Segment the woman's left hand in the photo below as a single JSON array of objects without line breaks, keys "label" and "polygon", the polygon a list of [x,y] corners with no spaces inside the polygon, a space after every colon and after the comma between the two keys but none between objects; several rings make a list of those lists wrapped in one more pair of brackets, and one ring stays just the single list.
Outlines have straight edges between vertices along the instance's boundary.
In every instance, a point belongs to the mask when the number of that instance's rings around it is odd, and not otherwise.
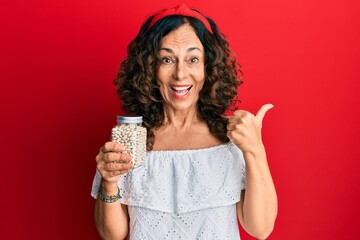
[{"label": "woman's left hand", "polygon": [[256,115],[244,110],[239,110],[235,111],[233,115],[228,118],[229,122],[227,126],[228,133],[227,134],[228,138],[245,153],[256,154],[259,150],[263,150],[264,148],[262,141],[261,133],[262,123],[264,117],[266,113],[269,109],[273,108],[273,104],[264,104],[259,110]]}]

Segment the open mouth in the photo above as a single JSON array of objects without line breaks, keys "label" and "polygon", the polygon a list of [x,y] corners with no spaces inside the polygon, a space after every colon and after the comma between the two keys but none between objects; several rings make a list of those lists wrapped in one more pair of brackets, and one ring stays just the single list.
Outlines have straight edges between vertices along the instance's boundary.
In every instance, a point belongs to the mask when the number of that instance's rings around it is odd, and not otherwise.
[{"label": "open mouth", "polygon": [[193,85],[188,85],[190,86],[174,86],[170,87],[172,93],[178,96],[185,96],[191,89]]}]

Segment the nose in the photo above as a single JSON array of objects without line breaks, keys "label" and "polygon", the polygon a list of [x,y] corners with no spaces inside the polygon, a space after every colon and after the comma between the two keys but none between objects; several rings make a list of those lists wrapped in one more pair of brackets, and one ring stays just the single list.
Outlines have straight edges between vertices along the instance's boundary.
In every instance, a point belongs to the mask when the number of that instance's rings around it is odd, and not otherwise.
[{"label": "nose", "polygon": [[174,75],[173,73],[174,79],[179,80],[179,81],[184,79],[185,77],[186,79],[187,74],[188,74],[186,66],[183,62],[178,62],[174,71]]}]

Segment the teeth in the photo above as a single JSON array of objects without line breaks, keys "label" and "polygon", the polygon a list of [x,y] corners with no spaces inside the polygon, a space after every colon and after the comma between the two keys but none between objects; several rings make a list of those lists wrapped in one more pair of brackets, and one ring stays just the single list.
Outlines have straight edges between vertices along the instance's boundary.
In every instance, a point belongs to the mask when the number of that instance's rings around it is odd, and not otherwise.
[{"label": "teeth", "polygon": [[191,86],[187,86],[183,87],[172,87],[172,89],[174,89],[176,91],[180,91],[189,90]]},{"label": "teeth", "polygon": [[188,91],[182,91],[180,92],[176,92],[175,91],[176,95],[181,96],[185,95]]},{"label": "teeth", "polygon": [[170,87],[173,93],[174,93],[179,96],[183,96],[187,94],[190,90],[192,86],[193,85],[188,85],[190,86],[174,86]]}]

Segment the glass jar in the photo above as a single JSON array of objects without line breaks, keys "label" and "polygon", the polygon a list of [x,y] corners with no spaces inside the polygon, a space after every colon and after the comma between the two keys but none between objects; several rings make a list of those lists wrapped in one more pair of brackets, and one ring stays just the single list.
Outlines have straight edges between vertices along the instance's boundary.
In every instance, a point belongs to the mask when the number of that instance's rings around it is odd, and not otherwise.
[{"label": "glass jar", "polygon": [[120,143],[125,146],[126,150],[130,153],[132,157],[132,161],[134,164],[134,168],[140,166],[145,161],[146,153],[146,139],[147,133],[146,128],[142,126],[142,116],[136,116],[132,117],[126,116],[117,116],[117,124],[112,130],[112,134],[111,138],[112,142]]}]

